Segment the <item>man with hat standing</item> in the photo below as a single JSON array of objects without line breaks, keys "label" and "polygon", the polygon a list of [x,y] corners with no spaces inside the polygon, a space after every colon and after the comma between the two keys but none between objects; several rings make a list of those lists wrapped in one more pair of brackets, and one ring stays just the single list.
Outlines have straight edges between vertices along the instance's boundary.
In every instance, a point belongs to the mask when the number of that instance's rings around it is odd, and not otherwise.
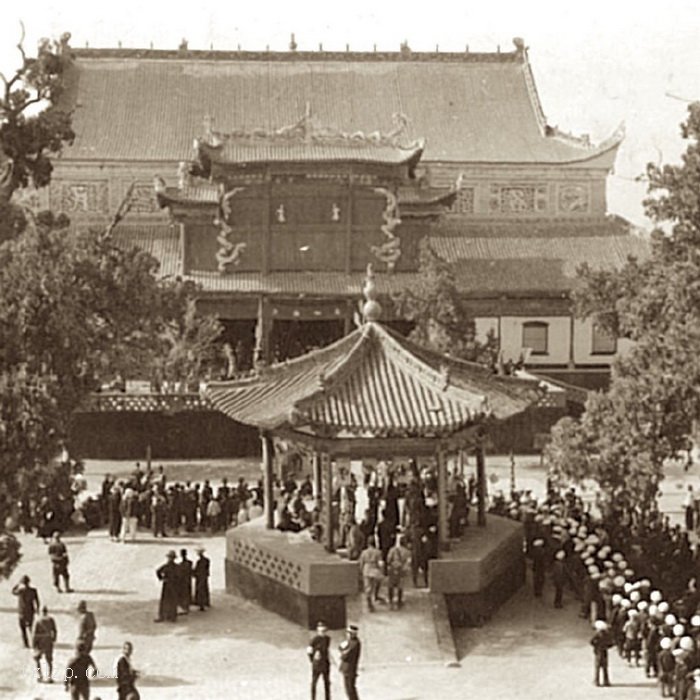
[{"label": "man with hat standing", "polygon": [[158,622],[165,621],[174,622],[177,618],[177,609],[179,593],[179,587],[178,585],[180,580],[178,567],[175,562],[176,556],[175,551],[171,550],[166,555],[167,561],[156,570],[157,577],[162,583],[162,587],[158,617],[155,621]]},{"label": "man with hat standing", "polygon": [[357,636],[359,631],[358,627],[351,623],[347,628],[347,635],[345,640],[341,643],[339,648],[340,656],[340,665],[339,669],[344,678],[345,689],[348,700],[359,700],[356,685],[361,647],[361,643]]},{"label": "man with hat standing", "polygon": [[76,648],[76,652],[72,659],[68,663],[64,677],[65,679],[65,690],[70,692],[71,700],[89,700],[90,694],[90,679],[89,668],[96,675],[98,671],[95,663],[90,654],[86,652],[83,642],[79,642]]},{"label": "man with hat standing", "polygon": [[329,648],[331,639],[327,632],[327,627],[324,622],[318,621],[316,629],[316,634],[311,640],[307,649],[307,654],[311,663],[312,670],[311,689],[311,700],[316,700],[316,688],[319,677],[323,678],[325,700],[330,700],[330,657]]},{"label": "man with hat standing", "polygon": [[210,606],[210,596],[208,579],[210,575],[210,561],[205,555],[205,551],[203,547],[198,547],[196,551],[198,555],[198,560],[196,561],[192,570],[192,576],[195,580],[194,604],[198,606],[201,612]]},{"label": "man with hat standing", "polygon": [[545,557],[544,540],[540,538],[533,540],[532,557],[533,585],[535,597],[541,597],[542,595],[545,579]]},{"label": "man with hat standing", "polygon": [[96,629],[96,622],[94,613],[87,609],[86,601],[81,600],[78,605],[77,610],[80,616],[77,641],[83,643],[86,652],[90,654],[92,650],[94,642]]},{"label": "man with hat standing", "polygon": [[552,580],[555,590],[554,607],[559,609],[563,607],[563,593],[566,576],[566,571],[564,563],[566,555],[563,550],[559,550],[556,554],[552,567]]},{"label": "man with hat standing", "polygon": [[614,644],[609,632],[607,623],[602,620],[596,620],[594,624],[595,633],[590,642],[594,650],[594,685],[601,686],[600,679],[602,673],[603,686],[611,686],[608,673],[608,649]]},{"label": "man with hat standing", "polygon": [[31,631],[35,615],[39,610],[39,600],[37,590],[30,586],[30,580],[29,576],[25,575],[21,577],[20,582],[13,587],[12,593],[18,597],[18,617],[19,625],[25,647],[29,647],[28,631]]}]

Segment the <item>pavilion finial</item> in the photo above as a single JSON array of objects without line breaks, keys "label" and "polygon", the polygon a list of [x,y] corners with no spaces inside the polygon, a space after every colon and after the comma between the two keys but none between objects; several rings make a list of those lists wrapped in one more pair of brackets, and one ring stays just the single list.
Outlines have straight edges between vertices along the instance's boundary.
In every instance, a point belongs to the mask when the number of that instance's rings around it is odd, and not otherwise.
[{"label": "pavilion finial", "polygon": [[377,299],[378,294],[377,291],[372,263],[368,263],[367,268],[367,273],[363,289],[363,293],[365,300],[362,310],[363,319],[365,323],[378,321],[381,316],[382,308]]}]

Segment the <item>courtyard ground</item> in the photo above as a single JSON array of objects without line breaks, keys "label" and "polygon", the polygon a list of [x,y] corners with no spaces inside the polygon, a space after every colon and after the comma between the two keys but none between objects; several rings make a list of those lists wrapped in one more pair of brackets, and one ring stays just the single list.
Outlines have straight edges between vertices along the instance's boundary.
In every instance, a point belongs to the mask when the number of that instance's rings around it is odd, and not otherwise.
[{"label": "courtyard ground", "polygon": [[[308,698],[309,667],[305,654],[308,632],[250,602],[224,592],[224,537],[176,537],[156,541],[144,532],[135,544],[111,543],[103,530],[84,536],[68,537],[74,594],[58,594],[51,589],[50,566],[42,540],[22,535],[23,560],[10,581],[0,582],[0,698],[65,698],[61,682],[51,686],[34,683],[31,654],[21,646],[11,585],[26,572],[57,620],[60,641],[56,650],[56,669],[62,672],[73,647],[77,626],[76,603],[84,598],[98,619],[97,638],[93,655],[102,674],[110,674],[124,640],[134,642],[134,665],[140,672],[141,698],[158,700],[238,698],[253,700],[260,698]],[[431,700],[449,694],[450,698],[512,698],[584,700],[599,695],[620,700],[658,697],[658,688],[637,669],[627,668],[614,654],[611,663],[612,690],[592,687],[592,655],[589,643],[591,628],[577,616],[577,606],[570,596],[563,611],[552,608],[550,589],[542,601],[534,600],[528,585],[501,608],[488,625],[480,629],[456,630],[455,639],[461,667],[448,669],[442,661],[419,655],[424,629],[409,629],[398,612],[379,611],[381,624],[372,624],[372,644],[367,645],[358,685],[363,700]],[[204,613],[194,610],[174,624],[154,624],[160,587],[154,573],[169,548],[193,548],[198,544],[205,546],[212,563],[212,609]],[[668,509],[678,510],[686,481],[698,482],[696,470],[686,475],[681,470],[668,476],[664,501]],[[543,471],[528,457],[516,466],[517,486],[542,488]],[[234,464],[190,464],[182,473],[204,469],[238,478]],[[113,679],[107,678],[94,682],[92,698],[116,698]],[[89,463],[90,483],[105,471],[129,470],[131,465]],[[510,481],[508,459],[501,466],[493,459],[487,470],[505,485]],[[342,697],[340,676],[333,670],[334,697]],[[402,646],[414,650],[402,657],[396,654],[397,640],[404,638]],[[341,637],[335,632],[333,648]]]}]

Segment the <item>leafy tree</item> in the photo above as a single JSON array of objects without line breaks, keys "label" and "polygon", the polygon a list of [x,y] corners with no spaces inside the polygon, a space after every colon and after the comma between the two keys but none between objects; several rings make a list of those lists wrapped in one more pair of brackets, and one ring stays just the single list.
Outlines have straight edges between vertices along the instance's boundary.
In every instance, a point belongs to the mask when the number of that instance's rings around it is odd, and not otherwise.
[{"label": "leafy tree", "polygon": [[[570,478],[590,476],[597,479],[612,505],[633,501],[647,507],[656,496],[666,461],[688,447],[693,427],[700,415],[700,261],[700,103],[692,104],[681,134],[689,143],[680,165],[648,165],[649,193],[645,203],[646,212],[657,226],[651,237],[649,258],[629,261],[621,271],[594,271],[585,266],[579,272],[583,284],[574,296],[578,315],[590,318],[617,336],[633,340],[632,349],[614,363],[608,394],[591,396],[579,424],[560,424],[554,431],[548,455],[554,469]],[[584,457],[571,457],[579,449]]]},{"label": "leafy tree", "polygon": [[28,56],[23,46],[24,30],[22,26],[22,36],[17,46],[21,59],[20,65],[10,77],[0,74],[0,193],[0,241],[15,236],[23,229],[25,222],[21,209],[12,203],[12,195],[18,188],[32,185],[40,189],[49,183],[53,168],[50,157],[59,154],[64,144],[71,144],[75,136],[71,126],[71,112],[65,108],[62,98],[66,89],[66,77],[71,65],[72,59],[69,43],[70,35],[66,33],[57,40],[42,39],[39,43],[36,56]]},{"label": "leafy tree", "polygon": [[491,334],[484,344],[476,338],[475,322],[457,286],[453,267],[436,253],[427,239],[422,239],[419,252],[419,281],[415,286],[404,290],[394,296],[393,301],[398,315],[415,324],[409,338],[420,344],[439,352],[459,358],[491,365],[495,364],[497,349],[495,339]]}]

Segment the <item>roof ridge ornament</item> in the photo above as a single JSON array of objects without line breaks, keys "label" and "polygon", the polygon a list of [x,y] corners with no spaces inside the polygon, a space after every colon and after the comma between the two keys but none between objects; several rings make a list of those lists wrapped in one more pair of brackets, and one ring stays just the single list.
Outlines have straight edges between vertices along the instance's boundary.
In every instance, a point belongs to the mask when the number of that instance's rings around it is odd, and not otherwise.
[{"label": "roof ridge ornament", "polygon": [[381,316],[382,308],[377,299],[378,294],[376,285],[374,272],[372,263],[368,263],[367,267],[366,276],[362,291],[365,299],[362,309],[363,320],[364,324],[378,321]]}]

